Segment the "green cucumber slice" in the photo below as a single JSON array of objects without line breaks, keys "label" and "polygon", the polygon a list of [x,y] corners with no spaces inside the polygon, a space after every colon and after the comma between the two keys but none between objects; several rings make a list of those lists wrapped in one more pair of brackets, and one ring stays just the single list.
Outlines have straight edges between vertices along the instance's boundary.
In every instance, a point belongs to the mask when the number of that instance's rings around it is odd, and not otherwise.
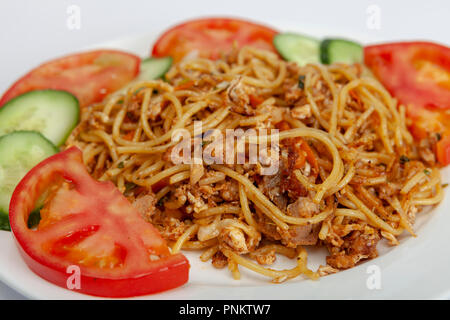
[{"label": "green cucumber slice", "polygon": [[9,223],[8,219],[9,207],[9,203],[14,189],[27,172],[40,162],[50,156],[58,152],[58,149],[47,139],[40,133],[32,131],[17,131],[0,137],[0,229],[5,230],[9,230]]},{"label": "green cucumber slice", "polygon": [[24,130],[31,131],[37,131],[41,133],[54,144],[58,146],[62,145],[79,121],[79,103],[75,96],[67,92],[58,90],[38,90],[25,93],[7,102],[0,110],[0,136],[7,134],[11,132]]},{"label": "green cucumber slice", "polygon": [[361,63],[363,60],[363,47],[359,44],[355,42],[343,39],[326,39],[321,42],[320,49],[321,62],[325,64],[331,64],[337,62],[350,64],[357,63]]},{"label": "green cucumber slice", "polygon": [[155,58],[152,57],[142,60],[140,73],[137,80],[153,80],[161,78],[165,75],[170,68],[172,64],[173,60],[171,57]]},{"label": "green cucumber slice", "polygon": [[310,37],[294,33],[280,33],[273,38],[274,45],[277,50],[283,58],[289,61],[295,61],[300,67],[309,63],[319,63],[320,42],[317,39]]}]

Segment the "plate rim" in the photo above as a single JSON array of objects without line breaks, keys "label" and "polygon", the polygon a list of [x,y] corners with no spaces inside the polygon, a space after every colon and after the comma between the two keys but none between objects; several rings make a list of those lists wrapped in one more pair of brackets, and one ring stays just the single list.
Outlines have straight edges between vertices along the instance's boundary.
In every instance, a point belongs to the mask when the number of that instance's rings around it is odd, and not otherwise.
[{"label": "plate rim", "polygon": [[[228,286],[211,286],[219,291],[225,289],[228,295],[218,294],[213,294],[208,289],[212,287],[194,284],[195,288],[189,288],[189,283],[179,288],[160,293],[138,297],[136,299],[186,299],[181,292],[189,293],[189,299],[210,299],[227,300],[229,296],[254,299],[266,299],[272,288],[278,288],[275,296],[271,295],[269,299],[289,299],[289,293],[296,289],[310,289],[317,286],[310,282],[300,281],[302,282],[288,282],[281,284],[270,284],[264,283],[242,287],[238,285]],[[2,268],[4,264],[0,263],[0,280],[13,290],[30,299],[52,299],[61,292],[62,299],[105,299],[71,291],[56,286],[39,277],[26,267],[28,272],[41,281],[45,282],[44,288],[52,287],[53,294],[37,293],[32,289],[27,289],[25,283],[18,281],[8,276]],[[138,50],[124,48],[123,44],[139,41],[143,39],[153,39],[163,31],[150,30],[139,34],[134,34],[103,42],[80,49],[79,51],[96,48],[106,48],[110,47],[127,50],[133,52],[138,51],[143,52],[143,46]],[[345,273],[348,278],[352,274],[367,275],[363,270],[366,264],[372,262],[380,262],[377,264],[390,263],[391,253],[386,254],[361,264],[351,269],[321,278],[319,282],[340,282],[339,278]],[[408,291],[403,297],[414,299],[418,297],[436,299],[450,299],[450,274],[445,280],[446,288],[425,297]],[[275,26],[282,30],[298,30],[302,27],[302,32],[306,29],[308,33],[314,27],[301,26],[292,22],[282,22],[274,20],[264,24],[270,26]],[[443,202],[437,207],[432,210],[433,215],[438,215],[445,220],[443,216],[450,207],[450,189],[446,188]],[[393,290],[390,295],[368,295],[360,297],[364,299],[376,299],[397,298],[398,293]],[[434,225],[439,224],[438,217],[431,217],[420,230],[430,228]],[[338,299],[340,295],[334,292],[326,296],[312,296],[313,299]],[[16,250],[16,254],[19,255],[11,232],[9,250]],[[363,40],[360,35],[353,36],[354,32],[348,32],[352,38],[362,40],[363,43],[370,40]],[[447,180],[450,175],[450,168],[446,168],[443,175]],[[408,239],[407,239],[394,249],[409,248],[408,244],[402,247]],[[358,298],[344,293],[341,297],[347,299]],[[152,42],[148,41],[146,45],[148,54]],[[0,231],[0,239],[4,237],[5,231]],[[339,29],[333,29],[333,33],[339,33]],[[315,34],[322,34],[324,30],[315,32]],[[409,241],[409,245],[413,244],[418,241]],[[447,261],[450,267],[450,256]],[[446,239],[441,232],[440,236]],[[20,263],[25,264],[22,259]],[[450,236],[445,240],[450,240]]]}]

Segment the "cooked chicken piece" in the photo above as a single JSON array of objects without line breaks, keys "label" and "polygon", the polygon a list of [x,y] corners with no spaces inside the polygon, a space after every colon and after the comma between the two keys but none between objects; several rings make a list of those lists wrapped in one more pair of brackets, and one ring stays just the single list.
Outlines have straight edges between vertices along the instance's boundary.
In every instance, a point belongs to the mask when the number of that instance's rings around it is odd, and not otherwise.
[{"label": "cooked chicken piece", "polygon": [[[297,169],[304,169],[307,162],[305,159],[305,155],[303,151],[299,146],[301,142],[296,139],[285,139],[284,144],[281,148],[280,159],[281,185],[280,185],[282,193],[286,193],[291,199],[295,199],[306,195],[306,190],[297,178],[293,172]],[[303,167],[299,167],[302,162],[304,163]]]},{"label": "cooked chicken piece", "polygon": [[220,196],[221,196],[223,200],[230,202],[233,201],[237,201],[240,199],[239,194],[239,186],[237,182],[233,180],[231,181],[227,181],[218,185],[216,189],[220,191]]},{"label": "cooked chicken piece", "polygon": [[[281,234],[282,240],[281,238],[282,243],[289,247],[296,247],[299,245],[315,245],[318,240],[318,233],[320,229],[320,225],[305,225],[301,226],[292,226],[286,231],[282,231]],[[287,214],[291,216],[298,217],[307,218],[311,217],[315,214],[319,213],[320,210],[318,205],[312,201],[309,197],[299,197],[297,201],[287,206]]]},{"label": "cooked chicken piece", "polygon": [[260,188],[263,193],[268,196],[270,200],[274,202],[280,210],[285,211],[287,206],[288,199],[281,191],[281,173],[279,172],[274,175],[267,175],[263,176],[262,181],[259,185]]},{"label": "cooked chicken piece", "polygon": [[232,80],[226,92],[226,103],[230,106],[232,111],[240,114],[247,115],[254,115],[255,111],[250,104],[250,99],[249,95],[254,91],[254,88],[244,84],[242,81],[242,76],[239,76]]},{"label": "cooked chicken piece", "polygon": [[380,238],[379,232],[369,226],[365,226],[364,231],[354,231],[348,236],[344,238],[344,242],[341,247],[328,247],[331,255],[326,258],[327,263],[332,267],[339,269],[345,269],[353,267],[361,260],[374,258],[378,256],[376,246]]},{"label": "cooked chicken piece", "polygon": [[[279,228],[268,218],[258,210],[256,210],[258,217],[258,229],[268,238],[272,240],[280,240],[286,246],[295,248],[299,245],[315,245],[318,240],[318,234],[320,230],[320,225],[291,226],[288,230],[284,231]],[[319,206],[307,197],[300,197],[297,201],[287,206],[287,214],[292,216],[301,217],[310,217],[319,212]]]},{"label": "cooked chicken piece", "polygon": [[290,227],[287,231],[281,230],[280,234],[282,238],[281,242],[288,247],[294,248],[300,245],[315,245],[318,240],[318,234],[320,230],[320,226],[305,225],[307,226],[300,226]]},{"label": "cooked chicken piece", "polygon": [[160,220],[154,219],[153,218],[152,223],[157,227],[160,232],[162,237],[167,240],[174,241],[178,240],[178,239],[186,230],[190,225],[188,225],[176,218],[172,217],[166,217],[163,212]]},{"label": "cooked chicken piece", "polygon": [[308,218],[318,213],[320,209],[318,204],[314,203],[309,197],[301,197],[297,199],[297,201],[287,206],[287,214],[291,216],[298,217]]},{"label": "cooked chicken piece", "polygon": [[303,120],[307,118],[311,117],[312,113],[311,112],[311,108],[309,104],[307,104],[303,105],[296,106],[292,109],[291,110],[291,116],[296,119]]},{"label": "cooked chicken piece", "polygon": [[186,193],[188,201],[191,205],[192,210],[197,213],[204,210],[208,208],[208,206],[201,197],[201,196],[198,195],[194,196],[190,191],[186,191],[188,192]]},{"label": "cooked chicken piece", "polygon": [[258,209],[256,208],[255,210],[258,216],[258,221],[257,219],[258,226],[258,230],[262,233],[270,240],[277,240],[275,241],[281,240],[281,236],[279,232],[279,229],[275,223],[271,220],[263,213]]},{"label": "cooked chicken piece", "polygon": [[299,85],[300,68],[294,63],[289,62],[286,66],[287,66],[287,72],[289,75],[284,81],[283,86],[283,90],[285,93],[285,100],[288,104],[293,105],[304,99],[304,90]]},{"label": "cooked chicken piece", "polygon": [[390,182],[388,182],[379,186],[377,190],[378,190],[378,195],[380,199],[384,199],[385,200],[389,199],[398,192],[401,188],[402,187],[398,184]]},{"label": "cooked chicken piece", "polygon": [[292,84],[287,84],[283,87],[286,88],[285,95],[285,99],[288,104],[294,104],[300,100],[304,95],[303,90],[299,89],[298,82],[296,82]]},{"label": "cooked chicken piece", "polygon": [[281,122],[283,119],[283,115],[287,112],[288,108],[285,108],[274,105],[266,104],[262,105],[260,105],[256,110],[256,114],[260,115],[265,114],[269,114],[269,118],[268,119],[274,124]]},{"label": "cooked chicken piece", "polygon": [[215,253],[212,258],[212,265],[216,268],[221,269],[227,266],[228,262],[228,258],[220,251],[219,251]]},{"label": "cooked chicken piece", "polygon": [[266,251],[257,250],[255,251],[250,253],[249,256],[253,259],[254,259],[261,265],[269,265],[273,264],[276,260],[275,250],[273,249],[274,250]]},{"label": "cooked chicken piece", "polygon": [[142,196],[139,196],[131,202],[134,208],[136,208],[139,213],[141,214],[144,219],[149,220],[155,212],[157,200],[154,194],[150,192],[150,193],[146,194]]},{"label": "cooked chicken piece", "polygon": [[232,227],[224,227],[221,231],[219,237],[219,241],[223,242],[227,245],[234,251],[240,254],[247,253],[249,252],[248,248],[246,244],[246,240],[244,232],[240,229]]},{"label": "cooked chicken piece", "polygon": [[220,217],[218,216],[219,219],[215,219],[213,222],[208,225],[202,226],[200,226],[198,231],[197,233],[197,237],[199,241],[206,241],[214,238],[218,236],[220,232],[219,225]]},{"label": "cooked chicken piece", "polygon": [[240,254],[248,253],[256,249],[261,239],[261,234],[254,228],[241,221],[237,221],[233,219],[222,219],[219,224],[220,232],[218,237],[219,243],[222,246],[229,247],[234,251]]},{"label": "cooked chicken piece", "polygon": [[186,190],[183,186],[176,189],[175,190],[170,196],[167,201],[164,202],[164,206],[167,208],[172,209],[177,209],[181,207],[185,204],[187,200]]}]

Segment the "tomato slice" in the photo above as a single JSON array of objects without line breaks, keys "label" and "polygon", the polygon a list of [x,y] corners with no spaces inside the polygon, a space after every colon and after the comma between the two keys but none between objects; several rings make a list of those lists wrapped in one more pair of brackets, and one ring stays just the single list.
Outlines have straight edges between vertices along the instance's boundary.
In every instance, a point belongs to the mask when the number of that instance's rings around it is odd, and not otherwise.
[{"label": "tomato slice", "polygon": [[447,134],[437,143],[436,148],[436,154],[438,161],[442,164],[446,165],[450,164],[450,135],[448,134]]},{"label": "tomato slice", "polygon": [[4,94],[0,100],[0,106],[16,96],[32,90],[49,89],[65,90],[73,94],[78,98],[81,107],[89,105],[96,102],[102,101],[105,96],[119,89],[128,83],[139,73],[140,63],[140,58],[132,54],[120,51],[112,50],[99,50],[75,54],[56,59],[41,65],[24,76],[14,83]]},{"label": "tomato slice", "polygon": [[[177,287],[188,281],[189,263],[182,254],[171,255],[168,247],[155,228],[144,220],[128,201],[111,182],[99,182],[90,177],[83,164],[81,151],[74,146],[65,151],[46,159],[31,170],[16,187],[11,200],[10,209],[11,228],[20,251],[25,261],[32,271],[47,280],[62,287],[67,287],[67,281],[71,275],[66,272],[68,267],[74,265],[80,268],[80,292],[96,296],[113,297],[128,297],[153,293]],[[41,219],[36,229],[30,229],[27,224],[29,215],[41,194],[48,194],[44,206],[41,210]]]},{"label": "tomato slice", "polygon": [[410,129],[415,138],[423,139],[432,134],[439,133],[443,139],[437,143],[437,158],[441,164],[446,165],[450,163],[450,144],[447,138],[450,134],[450,48],[438,44],[426,42],[404,42],[370,46],[364,47],[364,54],[365,64],[371,69],[374,74],[393,96],[397,98],[401,104],[405,105],[408,117],[413,120]]},{"label": "tomato slice", "polygon": [[222,53],[229,51],[235,43],[239,46],[250,45],[262,49],[270,50],[276,52],[273,43],[273,38],[277,33],[277,31],[262,25],[238,19],[222,18],[209,18],[205,19],[192,20],[176,26],[164,33],[156,42],[152,50],[152,55],[157,57],[170,56],[176,61],[180,60],[187,54],[192,51],[197,50],[200,56],[212,59],[218,59]]},{"label": "tomato slice", "polygon": [[407,105],[411,104],[416,107],[436,109],[446,109],[450,108],[450,48],[438,44],[426,42],[404,42],[370,46],[364,47],[364,55],[365,63],[382,83],[402,104]]}]

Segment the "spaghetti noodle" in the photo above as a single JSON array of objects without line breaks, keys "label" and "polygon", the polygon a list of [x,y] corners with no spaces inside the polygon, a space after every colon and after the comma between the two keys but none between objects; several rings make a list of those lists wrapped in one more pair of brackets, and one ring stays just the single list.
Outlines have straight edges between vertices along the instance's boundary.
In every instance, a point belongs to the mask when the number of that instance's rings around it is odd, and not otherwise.
[{"label": "spaghetti noodle", "polygon": [[[439,204],[443,196],[439,172],[433,160],[423,159],[407,128],[403,106],[397,107],[397,103],[381,85],[359,65],[309,65],[302,67],[284,61],[271,52],[246,47],[234,50],[215,61],[202,58],[191,58],[174,65],[165,77],[167,82],[153,81],[133,83],[127,89],[83,110],[81,123],[68,140],[67,145],[76,145],[83,150],[84,161],[94,178],[113,181],[150,223],[154,224],[176,252],[182,249],[203,250],[201,261],[211,260],[215,267],[228,267],[235,279],[240,279],[239,265],[280,282],[302,274],[312,279],[336,270],[349,268],[364,260],[377,257],[377,242],[384,236],[391,244],[398,244],[397,237],[406,230],[414,235],[413,226],[416,212],[423,206]],[[222,164],[201,162],[174,164],[170,158],[176,142],[171,139],[176,130],[183,128],[192,135],[188,146],[195,145],[194,140],[201,138],[200,153],[214,143],[208,138],[211,128],[224,134],[230,129],[279,129],[279,133],[260,134],[246,137],[244,144],[245,163]],[[263,175],[261,155],[254,164],[250,162],[250,150],[257,145],[260,154],[273,155],[269,145],[275,138],[279,140],[279,169],[272,175]],[[327,265],[317,271],[308,270],[305,246],[318,245],[328,248]],[[275,270],[266,266],[275,262],[277,253],[297,260],[297,266],[289,270]],[[201,132],[196,131],[195,121],[202,121]],[[233,153],[239,145],[232,143]]]}]

